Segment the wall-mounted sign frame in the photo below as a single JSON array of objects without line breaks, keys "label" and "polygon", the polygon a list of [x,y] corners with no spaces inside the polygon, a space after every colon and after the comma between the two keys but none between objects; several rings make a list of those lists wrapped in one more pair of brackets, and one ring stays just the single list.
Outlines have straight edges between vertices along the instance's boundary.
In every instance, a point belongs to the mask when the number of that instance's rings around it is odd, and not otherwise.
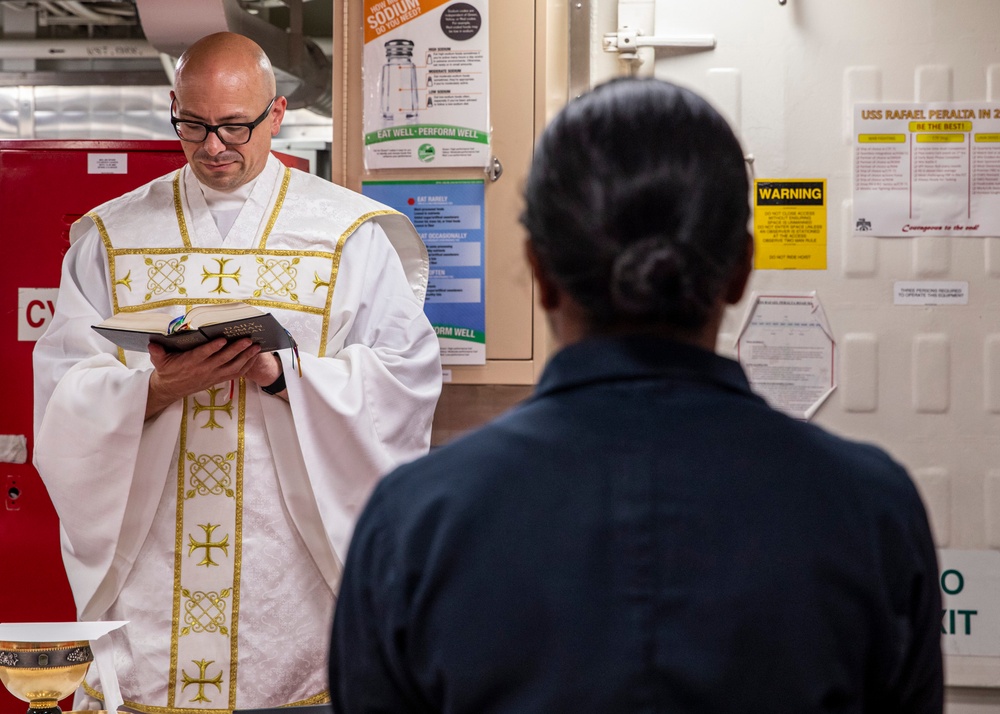
[{"label": "wall-mounted sign frame", "polygon": [[486,360],[484,238],[485,186],[483,179],[469,180],[405,181],[381,181],[363,182],[362,189],[363,194],[397,209],[409,217],[427,247],[430,261],[430,273],[424,310],[440,339],[442,365],[483,365]]},{"label": "wall-mounted sign frame", "polygon": [[484,167],[490,162],[489,87],[489,33],[487,0],[364,0],[364,31],[363,78],[365,101],[363,123],[365,168]]}]

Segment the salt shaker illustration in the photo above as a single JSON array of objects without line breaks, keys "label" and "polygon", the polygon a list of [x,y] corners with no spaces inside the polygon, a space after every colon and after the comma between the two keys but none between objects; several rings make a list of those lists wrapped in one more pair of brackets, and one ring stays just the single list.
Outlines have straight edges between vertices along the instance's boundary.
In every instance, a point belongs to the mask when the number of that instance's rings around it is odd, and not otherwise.
[{"label": "salt shaker illustration", "polygon": [[382,66],[380,98],[383,122],[386,126],[403,123],[416,123],[418,116],[418,97],[416,68],[412,60],[414,44],[411,40],[395,39],[385,42],[386,63]]}]

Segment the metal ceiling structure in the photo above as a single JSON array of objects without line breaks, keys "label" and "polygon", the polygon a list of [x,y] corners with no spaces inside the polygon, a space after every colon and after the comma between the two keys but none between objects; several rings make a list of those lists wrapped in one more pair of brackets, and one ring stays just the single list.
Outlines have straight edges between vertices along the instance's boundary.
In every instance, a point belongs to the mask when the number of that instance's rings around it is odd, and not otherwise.
[{"label": "metal ceiling structure", "polygon": [[126,86],[171,84],[174,60],[188,45],[207,33],[228,30],[251,37],[266,50],[275,68],[280,92],[288,98],[290,109],[305,108],[324,116],[331,116],[331,61],[322,47],[329,47],[332,24],[330,3],[301,0],[4,0],[0,2],[0,86]]}]

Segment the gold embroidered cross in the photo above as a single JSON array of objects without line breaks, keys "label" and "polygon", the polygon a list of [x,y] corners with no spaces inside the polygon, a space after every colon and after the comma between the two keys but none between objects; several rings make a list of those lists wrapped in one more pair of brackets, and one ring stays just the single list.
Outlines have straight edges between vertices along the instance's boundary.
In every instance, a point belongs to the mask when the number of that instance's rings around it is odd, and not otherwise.
[{"label": "gold embroidered cross", "polygon": [[319,273],[314,271],[313,289],[315,293],[320,287],[324,287],[329,288],[333,280],[323,281],[318,274]]},{"label": "gold embroidered cross", "polygon": [[115,281],[114,285],[122,285],[131,291],[131,270],[129,270],[125,277],[121,279]]},{"label": "gold embroidered cross", "polygon": [[211,679],[207,679],[206,671],[208,666],[214,663],[214,661],[201,660],[197,661],[191,660],[199,669],[199,673],[198,678],[193,678],[182,669],[183,681],[182,692],[188,685],[195,684],[198,686],[198,691],[196,696],[189,702],[204,702],[211,703],[211,700],[206,697],[204,691],[205,684],[214,684],[221,694],[222,671]]},{"label": "gold embroidered cross", "polygon": [[218,280],[217,286],[209,292],[222,294],[230,292],[223,287],[223,280],[227,278],[235,280],[237,285],[240,283],[240,268],[237,268],[236,273],[228,273],[224,272],[226,263],[230,262],[231,259],[221,258],[213,258],[218,264],[218,273],[210,273],[207,267],[203,267],[202,284],[206,281],[214,278]]},{"label": "gold embroidered cross", "polygon": [[189,556],[196,550],[200,548],[205,548],[205,555],[201,562],[196,565],[200,566],[218,566],[219,564],[212,560],[211,553],[211,548],[220,548],[228,557],[228,534],[220,541],[212,541],[212,535],[215,529],[219,527],[219,524],[207,524],[198,524],[205,532],[205,542],[199,542],[194,539],[193,535],[189,534]]},{"label": "gold embroidered cross", "polygon": [[232,400],[230,399],[222,405],[216,405],[216,395],[223,389],[220,387],[208,388],[210,403],[207,405],[202,404],[196,399],[194,399],[194,416],[196,417],[203,411],[209,411],[209,418],[206,424],[201,427],[211,429],[224,427],[215,420],[215,411],[224,411],[232,419]]}]

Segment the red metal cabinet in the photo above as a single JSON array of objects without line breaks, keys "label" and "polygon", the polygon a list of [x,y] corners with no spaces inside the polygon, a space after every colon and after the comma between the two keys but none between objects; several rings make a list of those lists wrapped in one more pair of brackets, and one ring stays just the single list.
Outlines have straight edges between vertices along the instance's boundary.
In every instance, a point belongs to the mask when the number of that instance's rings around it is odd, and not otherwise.
[{"label": "red metal cabinet", "polygon": [[[51,294],[59,284],[61,261],[68,247],[69,226],[91,208],[184,165],[185,159],[178,141],[0,141],[0,311],[0,373],[4,381],[4,405],[0,412],[0,435],[6,445],[24,436],[28,445],[25,463],[12,463],[10,453],[0,464],[0,482],[3,504],[0,508],[0,622],[61,621],[75,620],[75,608],[61,561],[57,518],[40,478],[31,464],[33,398],[31,356],[35,338],[29,333],[43,330],[54,303]],[[0,688],[0,714],[23,714],[27,706]],[[306,160],[278,154],[286,164],[308,170]]]}]

